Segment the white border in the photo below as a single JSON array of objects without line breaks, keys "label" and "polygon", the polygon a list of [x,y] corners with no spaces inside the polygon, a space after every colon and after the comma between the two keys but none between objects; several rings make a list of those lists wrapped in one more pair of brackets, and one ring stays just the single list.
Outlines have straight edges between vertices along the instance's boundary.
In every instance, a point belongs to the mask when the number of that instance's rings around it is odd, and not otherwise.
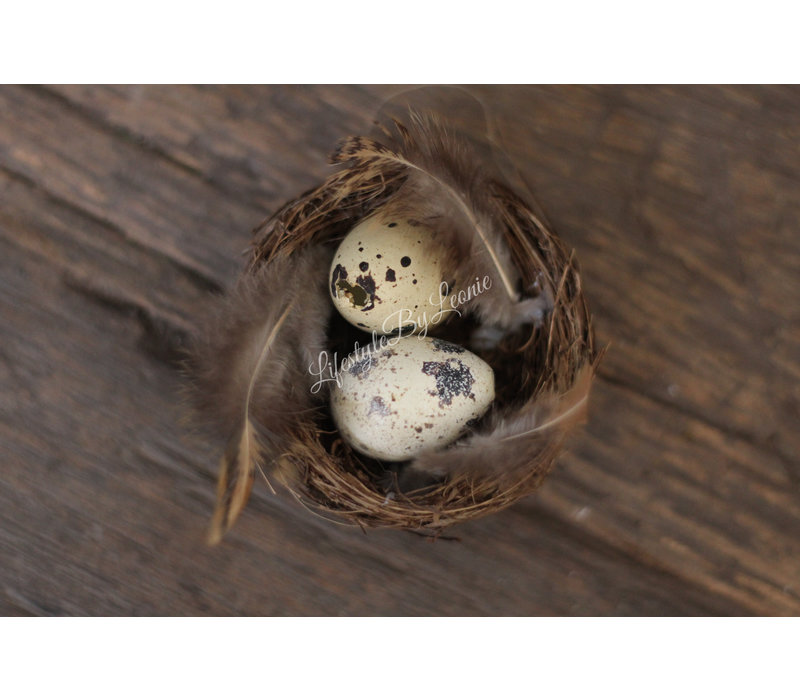
[{"label": "white border", "polygon": [[0,685],[4,697],[136,698],[149,697],[234,698],[257,697],[298,698],[514,698],[518,697],[589,698],[779,698],[796,696],[796,640],[798,619],[680,618],[299,618],[79,619],[33,620],[6,618],[0,647],[5,669]]},{"label": "white border", "polygon": [[223,3],[153,2],[113,4],[80,0],[71,3],[30,1],[5,7],[3,41],[0,45],[0,79],[4,82],[265,83],[587,83],[794,82],[798,77],[795,28],[790,3],[767,0],[757,5],[680,0],[659,4],[611,0],[607,2],[498,2],[471,5],[412,0],[398,4],[352,1],[323,3],[256,3],[233,0]]}]

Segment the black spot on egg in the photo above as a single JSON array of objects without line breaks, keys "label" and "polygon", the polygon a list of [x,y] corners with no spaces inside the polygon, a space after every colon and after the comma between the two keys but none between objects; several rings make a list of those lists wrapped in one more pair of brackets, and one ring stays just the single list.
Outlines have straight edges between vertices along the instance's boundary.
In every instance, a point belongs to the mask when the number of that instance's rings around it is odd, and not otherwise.
[{"label": "black spot on egg", "polygon": [[411,260],[409,256],[403,256],[400,262],[403,267],[407,267],[411,264]]},{"label": "black spot on egg", "polygon": [[353,376],[361,380],[368,378],[371,367],[371,357],[366,357],[354,363],[348,368],[348,372]]},{"label": "black spot on egg", "polygon": [[366,272],[368,270],[369,266],[368,262],[364,261],[363,261],[359,263],[359,268],[362,272]]},{"label": "black spot on egg", "polygon": [[391,412],[389,408],[385,403],[382,397],[378,396],[374,396],[371,400],[367,416],[370,416],[374,414],[381,416],[388,416]]},{"label": "black spot on egg", "polygon": [[366,294],[367,298],[361,310],[365,312],[374,308],[374,303],[377,298],[375,294],[376,285],[374,280],[371,275],[361,275],[356,278],[358,285]]},{"label": "black spot on egg", "polygon": [[337,293],[337,281],[346,279],[348,274],[345,267],[340,264],[337,264],[334,269],[331,276],[331,280],[330,284],[332,296],[336,297]]},{"label": "black spot on egg", "polygon": [[[368,295],[364,288],[358,284],[352,286],[346,279],[339,279],[336,283],[336,288],[344,293],[345,297],[348,298],[355,307],[364,307],[368,302],[372,305],[372,298],[368,299]],[[368,308],[372,308],[373,305]]]},{"label": "black spot on egg", "polygon": [[418,283],[417,279],[413,279],[412,282],[412,284],[416,285]]},{"label": "black spot on egg", "polygon": [[458,345],[446,341],[439,338],[433,338],[432,343],[435,351],[440,351],[458,354],[465,352],[464,348]]},{"label": "black spot on egg", "polygon": [[396,222],[392,222],[388,224],[389,229],[397,226],[397,224]]},{"label": "black spot on egg", "polygon": [[386,278],[385,276],[386,281],[392,282],[396,281],[396,275],[394,270],[390,268],[386,270]]},{"label": "black spot on egg", "polygon": [[456,396],[461,395],[474,399],[471,388],[475,381],[469,368],[460,361],[451,359],[446,362],[422,362],[422,373],[435,378],[440,407],[452,404],[452,399]]}]

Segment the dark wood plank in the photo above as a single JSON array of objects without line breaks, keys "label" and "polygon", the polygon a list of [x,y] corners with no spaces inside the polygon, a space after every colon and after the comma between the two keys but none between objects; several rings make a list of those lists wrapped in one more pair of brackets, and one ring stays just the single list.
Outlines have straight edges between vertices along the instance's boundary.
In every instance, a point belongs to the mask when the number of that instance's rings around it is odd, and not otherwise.
[{"label": "dark wood plank", "polygon": [[327,158],[337,140],[368,127],[384,96],[394,91],[378,87],[368,90],[335,86],[229,87],[177,86],[55,86],[40,89],[42,94],[61,101],[64,110],[81,116],[98,128],[135,143],[154,154],[179,164],[188,171],[210,181],[234,198],[257,203],[268,210],[319,182],[328,173]]},{"label": "dark wood plank", "polygon": [[800,93],[789,88],[474,88],[496,112],[511,150],[563,237],[578,250],[601,338],[612,343],[595,394],[591,421],[541,492],[503,513],[459,528],[460,542],[429,542],[401,533],[362,533],[323,521],[260,488],[232,538],[215,550],[204,546],[218,448],[182,430],[174,354],[211,292],[233,281],[252,227],[273,208],[325,174],[324,157],[337,137],[361,127],[392,88],[326,86],[281,88],[5,88],[0,91],[0,175],[0,387],[0,438],[8,467],[0,478],[0,609],[19,614],[792,614],[800,613],[800,508],[797,465],[798,285],[797,109]]}]

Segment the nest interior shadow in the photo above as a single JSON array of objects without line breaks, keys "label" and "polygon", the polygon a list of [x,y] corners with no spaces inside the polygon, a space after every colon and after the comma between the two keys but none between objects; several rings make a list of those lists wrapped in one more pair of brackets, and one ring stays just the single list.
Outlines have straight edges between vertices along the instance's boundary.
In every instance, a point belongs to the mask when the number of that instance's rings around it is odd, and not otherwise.
[{"label": "nest interior shadow", "polygon": [[[500,510],[536,489],[551,469],[568,433],[582,418],[598,354],[576,258],[550,229],[541,213],[500,179],[476,170],[460,173],[470,149],[450,140],[445,126],[412,115],[410,127],[395,121],[379,141],[356,136],[345,140],[330,158],[339,168],[321,184],[288,203],[256,229],[251,258],[238,292],[224,302],[196,352],[197,393],[206,412],[231,404],[215,425],[230,441],[222,462],[214,540],[230,527],[247,499],[258,463],[263,464],[300,502],[322,516],[363,527],[391,527],[435,536],[450,525]],[[339,241],[353,226],[400,195],[419,169],[429,172],[437,167],[470,202],[472,187],[479,186],[481,216],[490,217],[516,273],[515,290],[520,296],[548,294],[552,304],[539,320],[509,325],[494,344],[478,353],[495,371],[496,398],[489,411],[470,434],[436,454],[438,470],[419,472],[426,478],[412,479],[416,465],[383,463],[359,454],[340,438],[329,413],[326,391],[311,394],[308,370],[321,350],[340,359],[372,339],[334,313],[327,289],[327,266]],[[435,335],[469,347],[471,334],[485,319],[480,309],[467,308],[465,315],[436,329]],[[226,371],[214,357],[239,352],[237,344],[255,340],[262,347]],[[236,376],[236,367],[253,369],[251,375]],[[225,384],[221,399],[211,387]],[[245,420],[241,422],[239,407],[243,395]]]}]

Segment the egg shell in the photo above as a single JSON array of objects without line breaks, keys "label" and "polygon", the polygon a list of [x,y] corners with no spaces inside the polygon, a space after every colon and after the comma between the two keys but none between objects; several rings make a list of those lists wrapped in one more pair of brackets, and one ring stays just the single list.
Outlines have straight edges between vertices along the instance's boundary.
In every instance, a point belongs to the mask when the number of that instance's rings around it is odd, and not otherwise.
[{"label": "egg shell", "polygon": [[368,332],[389,333],[404,327],[406,333],[434,327],[446,319],[452,308],[449,296],[441,286],[445,281],[450,289],[454,284],[442,278],[442,263],[445,251],[435,242],[432,231],[419,223],[378,213],[360,222],[342,240],[335,254],[330,268],[329,287],[334,306],[348,322]]},{"label": "egg shell", "polygon": [[494,398],[494,376],[492,368],[482,359],[460,346],[432,337],[407,336],[400,338],[382,338],[380,343],[359,349],[343,361],[331,397],[332,416],[344,439],[359,452],[378,459],[390,461],[407,461],[423,451],[439,449],[451,443],[472,426],[486,411]]}]

